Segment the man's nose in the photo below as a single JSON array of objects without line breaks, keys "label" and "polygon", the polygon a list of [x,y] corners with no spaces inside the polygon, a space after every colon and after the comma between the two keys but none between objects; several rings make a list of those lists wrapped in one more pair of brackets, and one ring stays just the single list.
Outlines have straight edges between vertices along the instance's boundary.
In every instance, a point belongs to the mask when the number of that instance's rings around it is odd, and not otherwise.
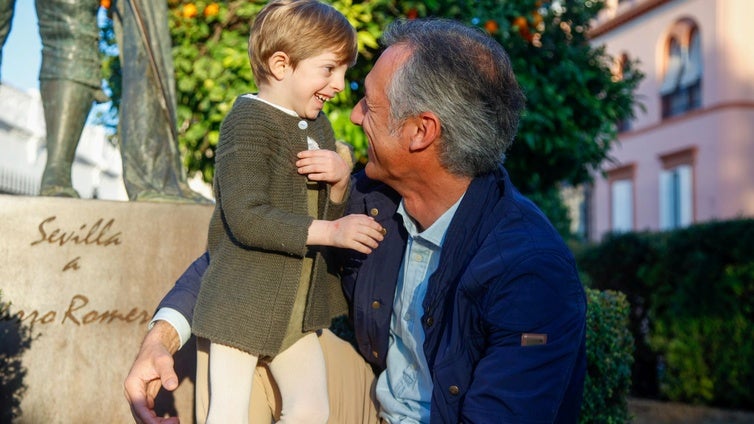
[{"label": "man's nose", "polygon": [[357,125],[361,126],[363,121],[364,115],[363,109],[365,103],[363,97],[354,107],[351,112],[350,117],[351,122]]}]

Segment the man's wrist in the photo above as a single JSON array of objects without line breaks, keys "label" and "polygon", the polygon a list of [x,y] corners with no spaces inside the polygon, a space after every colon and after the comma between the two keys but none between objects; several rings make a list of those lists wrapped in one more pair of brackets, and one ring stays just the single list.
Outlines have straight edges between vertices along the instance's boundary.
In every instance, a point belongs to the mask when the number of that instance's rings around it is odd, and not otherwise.
[{"label": "man's wrist", "polygon": [[177,337],[178,346],[176,350],[180,349],[188,340],[191,335],[191,329],[190,324],[186,318],[178,311],[172,308],[161,307],[153,317],[149,324],[150,329],[154,328],[159,322],[166,324],[171,328]]},{"label": "man's wrist", "polygon": [[157,343],[163,345],[172,355],[179,350],[181,346],[179,334],[173,326],[166,321],[161,320],[154,323],[154,324],[147,335],[143,344],[144,347],[152,345],[152,343]]}]

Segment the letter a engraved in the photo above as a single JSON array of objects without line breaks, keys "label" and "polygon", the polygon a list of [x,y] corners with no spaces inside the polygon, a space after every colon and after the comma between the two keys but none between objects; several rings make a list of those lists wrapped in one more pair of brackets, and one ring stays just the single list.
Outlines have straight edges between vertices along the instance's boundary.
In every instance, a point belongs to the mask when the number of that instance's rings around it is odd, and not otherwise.
[{"label": "letter a engraved", "polygon": [[79,256],[67,263],[64,267],[62,271],[64,272],[68,270],[72,270],[76,271],[76,270],[80,269],[79,261],[80,257],[81,256]]}]

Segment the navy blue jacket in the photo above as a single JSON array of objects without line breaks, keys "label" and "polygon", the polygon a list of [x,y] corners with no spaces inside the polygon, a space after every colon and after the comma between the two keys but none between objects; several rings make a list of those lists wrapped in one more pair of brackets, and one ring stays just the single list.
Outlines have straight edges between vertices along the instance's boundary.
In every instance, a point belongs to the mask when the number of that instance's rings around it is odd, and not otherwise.
[{"label": "navy blue jacket", "polygon": [[[473,179],[447,231],[438,268],[431,277],[423,305],[422,323],[425,333],[424,349],[434,384],[431,407],[431,423],[577,423],[579,415],[586,367],[585,344],[586,299],[572,255],[555,230],[536,206],[517,192],[502,166],[498,171]],[[362,174],[355,178],[347,213],[364,213],[375,217],[387,231],[385,239],[369,256],[350,251],[344,254],[342,282],[349,305],[359,351],[378,372],[385,368],[391,312],[398,273],[406,244],[406,234],[397,207],[400,197],[386,185],[366,178]],[[191,321],[192,297],[208,259],[205,254],[190,267],[160,305],[178,309]]]}]

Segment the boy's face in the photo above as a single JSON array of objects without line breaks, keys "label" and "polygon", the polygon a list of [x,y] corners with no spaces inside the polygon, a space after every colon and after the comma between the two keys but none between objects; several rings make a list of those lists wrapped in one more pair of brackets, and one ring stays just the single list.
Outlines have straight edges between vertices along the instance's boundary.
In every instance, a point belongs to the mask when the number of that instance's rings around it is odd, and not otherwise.
[{"label": "boy's face", "polygon": [[288,90],[287,105],[280,105],[293,110],[302,118],[315,119],[323,107],[324,103],[332,98],[339,92],[344,89],[345,81],[345,74],[348,64],[340,64],[339,57],[331,52],[326,52],[300,61],[295,69],[289,72],[284,80]]}]

